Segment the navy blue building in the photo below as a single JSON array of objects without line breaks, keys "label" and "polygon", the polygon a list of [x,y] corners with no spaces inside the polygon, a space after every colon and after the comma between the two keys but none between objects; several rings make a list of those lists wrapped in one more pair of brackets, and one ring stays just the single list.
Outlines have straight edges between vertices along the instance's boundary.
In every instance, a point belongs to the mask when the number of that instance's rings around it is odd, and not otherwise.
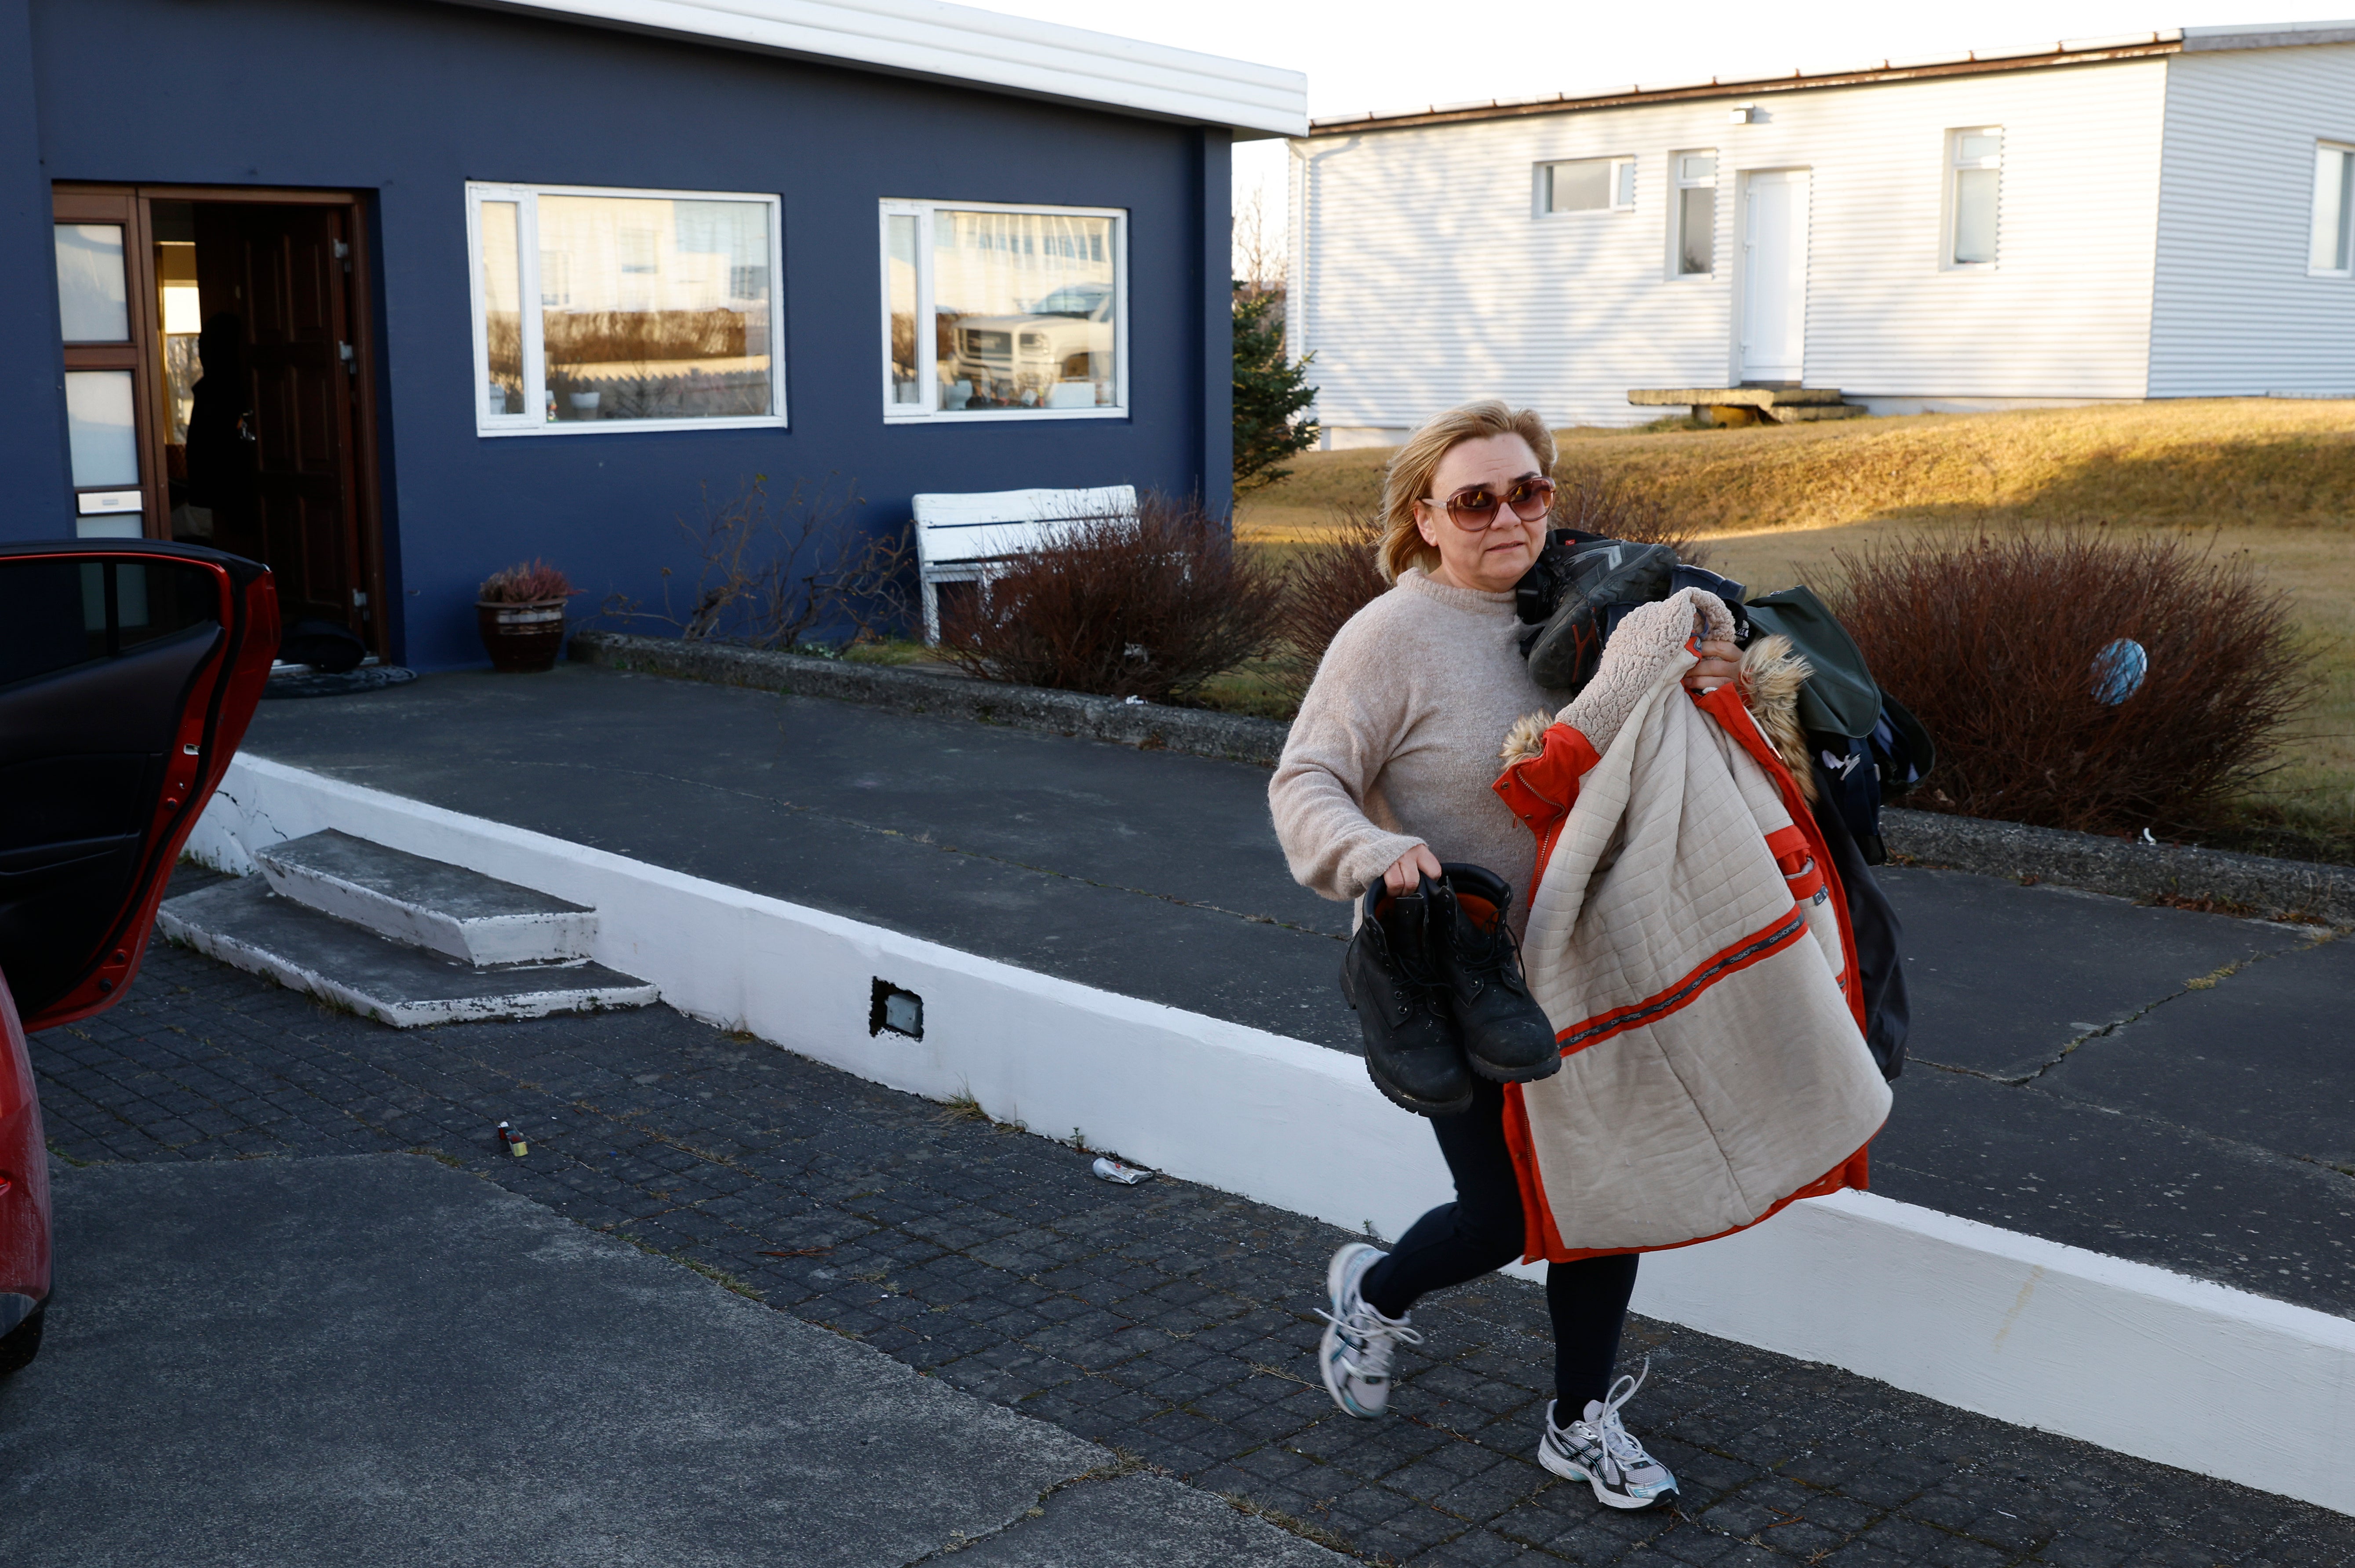
[{"label": "navy blue building", "polygon": [[1228,287],[1230,144],[1237,137],[1305,133],[1303,81],[1295,74],[922,1],[596,0],[474,6],[439,0],[0,0],[0,461],[11,481],[0,539],[140,535],[206,540],[268,561],[289,615],[346,623],[383,658],[432,669],[479,662],[472,603],[486,571],[543,556],[589,592],[658,600],[664,566],[692,571],[695,551],[678,526],[752,481],[845,501],[858,527],[896,526],[915,492],[1129,484],[1227,503],[1231,464]]}]

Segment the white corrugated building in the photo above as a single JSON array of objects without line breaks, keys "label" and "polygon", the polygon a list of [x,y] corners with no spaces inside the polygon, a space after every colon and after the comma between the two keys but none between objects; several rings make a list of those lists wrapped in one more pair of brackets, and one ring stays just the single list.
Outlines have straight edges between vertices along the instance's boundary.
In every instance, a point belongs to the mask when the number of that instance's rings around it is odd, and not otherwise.
[{"label": "white corrugated building", "polygon": [[2172,31],[1764,79],[1704,81],[1320,121],[1291,146],[1289,319],[1294,352],[1312,352],[1328,445],[1385,444],[1440,408],[1491,393],[1540,409],[1560,424],[1629,424],[1659,413],[1627,402],[1630,389],[1790,385],[1837,389],[1876,413],[2226,395],[2355,396],[2355,21]]}]

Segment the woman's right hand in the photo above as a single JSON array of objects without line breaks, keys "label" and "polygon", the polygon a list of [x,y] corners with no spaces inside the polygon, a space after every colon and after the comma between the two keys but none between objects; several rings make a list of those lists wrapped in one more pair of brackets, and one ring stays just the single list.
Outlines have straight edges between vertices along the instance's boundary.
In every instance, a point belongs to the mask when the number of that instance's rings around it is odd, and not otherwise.
[{"label": "woman's right hand", "polygon": [[1403,896],[1417,891],[1423,877],[1437,880],[1444,875],[1442,865],[1427,846],[1418,844],[1400,859],[1383,873],[1383,880],[1390,892],[1396,896]]}]

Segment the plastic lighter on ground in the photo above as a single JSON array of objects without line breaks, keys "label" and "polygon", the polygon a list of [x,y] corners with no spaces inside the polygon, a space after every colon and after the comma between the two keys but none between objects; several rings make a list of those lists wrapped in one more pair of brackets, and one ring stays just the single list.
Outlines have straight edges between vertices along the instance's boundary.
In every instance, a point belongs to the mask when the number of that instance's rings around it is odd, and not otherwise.
[{"label": "plastic lighter on ground", "polygon": [[[591,958],[654,983],[671,1005],[889,1086],[937,1098],[968,1093],[995,1118],[1086,1142],[1158,1170],[1345,1226],[1393,1235],[1447,1188],[1444,1164],[1426,1138],[1409,1138],[1355,1058],[1277,1034],[1085,987],[822,912],[248,755],[233,765],[188,848],[208,865],[247,875],[271,844],[332,828],[599,910]],[[1647,1259],[1635,1306],[1644,1313],[1782,1353],[1828,1362],[1977,1412],[2355,1514],[2355,1321],[1865,1193],[1808,1201],[1740,1236]],[[879,1027],[872,1007],[878,979],[924,999],[921,1040]]]}]

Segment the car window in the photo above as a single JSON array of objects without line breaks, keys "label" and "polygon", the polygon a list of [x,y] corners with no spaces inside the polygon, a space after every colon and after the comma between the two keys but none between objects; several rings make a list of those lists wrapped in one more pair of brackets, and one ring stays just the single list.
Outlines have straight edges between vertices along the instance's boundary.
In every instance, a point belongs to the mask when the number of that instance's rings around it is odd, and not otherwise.
[{"label": "car window", "polygon": [[218,591],[211,574],[193,565],[162,561],[34,559],[0,560],[0,688],[122,654],[142,645],[218,620]]}]

